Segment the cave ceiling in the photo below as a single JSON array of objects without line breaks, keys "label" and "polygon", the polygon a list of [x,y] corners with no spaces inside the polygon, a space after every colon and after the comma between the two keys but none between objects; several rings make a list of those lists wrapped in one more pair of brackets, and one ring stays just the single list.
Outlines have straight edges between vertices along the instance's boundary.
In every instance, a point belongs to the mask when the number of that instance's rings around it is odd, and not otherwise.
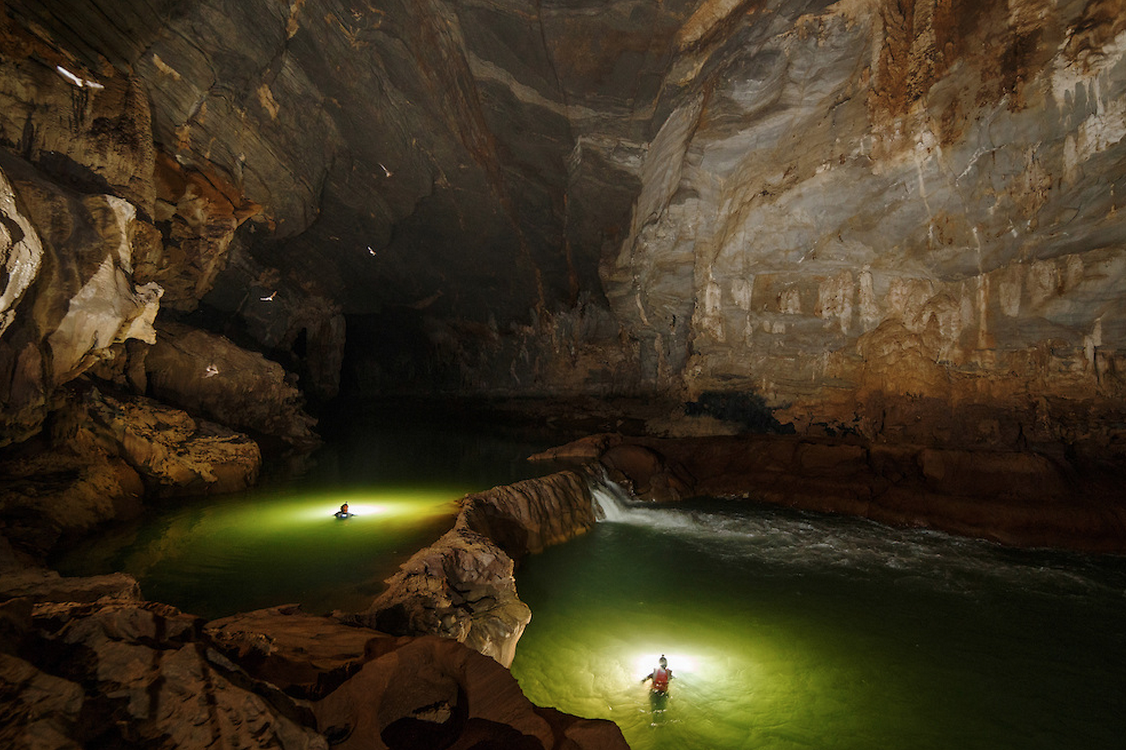
[{"label": "cave ceiling", "polygon": [[[532,395],[670,394],[685,401],[714,390],[750,396],[803,430],[831,423],[869,435],[941,422],[956,408],[958,428],[927,428],[926,440],[1013,443],[1034,433],[1061,437],[1060,420],[1088,421],[1082,414],[1120,414],[1126,401],[1126,225],[1118,205],[1126,191],[1126,9],[1122,0],[949,0],[619,0],[552,2],[548,0],[25,2],[4,6],[8,26],[0,90],[0,138],[9,152],[86,193],[126,200],[136,213],[131,281],[159,296],[160,315],[226,335],[298,372],[303,387],[334,393],[345,359],[361,391],[430,384],[455,392]],[[62,365],[77,374],[93,356],[77,345]],[[1100,442],[1118,441],[1115,417],[1096,429]],[[34,180],[21,178],[20,191],[42,194]],[[36,324],[50,332],[62,314]]]},{"label": "cave ceiling", "polygon": [[526,319],[531,311],[571,306],[582,295],[601,297],[597,268],[604,243],[618,239],[639,186],[629,171],[585,168],[574,155],[584,139],[615,151],[592,159],[635,158],[654,128],[673,38],[693,9],[695,2],[378,2],[305,1],[113,2],[13,2],[8,11],[73,54],[93,77],[109,66],[134,74],[146,83],[156,145],[181,164],[215,172],[263,209],[239,230],[238,242],[263,266],[279,269],[341,302],[348,312],[374,312],[387,305],[412,305],[474,319]]}]

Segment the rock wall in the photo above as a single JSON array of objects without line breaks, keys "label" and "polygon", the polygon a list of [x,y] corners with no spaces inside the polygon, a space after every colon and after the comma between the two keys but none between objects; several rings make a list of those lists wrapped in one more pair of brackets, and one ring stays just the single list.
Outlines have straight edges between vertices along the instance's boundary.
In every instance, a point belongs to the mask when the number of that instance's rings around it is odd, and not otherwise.
[{"label": "rock wall", "polygon": [[888,444],[820,439],[813,437],[756,435],[699,437],[688,439],[632,438],[615,435],[595,435],[553,450],[549,457],[595,463],[603,469],[607,478],[636,499],[647,502],[666,502],[699,496],[768,503],[821,512],[854,515],[895,526],[932,528],[1018,547],[1039,547],[1119,554],[1126,550],[1126,511],[1117,468],[1077,470],[1065,455],[981,449],[972,451],[905,444]]},{"label": "rock wall", "polygon": [[[0,16],[0,235],[0,450],[0,530],[24,552],[41,557],[59,542],[90,531],[100,523],[137,514],[149,496],[241,490],[256,481],[261,461],[260,445],[229,427],[249,432],[272,448],[306,448],[318,442],[301,393],[282,366],[199,327],[204,321],[185,322],[225,268],[236,229],[261,209],[214,169],[185,166],[162,151],[154,140],[147,86],[141,77],[109,66],[84,66],[40,29],[28,30],[13,22],[6,10]],[[343,345],[330,323],[336,309],[323,303],[304,323],[327,331],[321,369]],[[321,376],[331,389],[334,372]]]},{"label": "rock wall", "polygon": [[807,432],[825,424],[887,439],[980,445],[1089,440],[1107,447],[1118,441],[1123,399],[1123,298],[1120,292],[1125,226],[1116,213],[1123,187],[1126,80],[1121,3],[1017,3],[1004,5],[928,2],[707,3],[684,29],[664,88],[668,113],[644,155],[641,187],[626,240],[605,259],[604,279],[614,312],[647,348],[643,376],[663,385],[683,384],[688,399],[712,390],[762,395],[779,419]]},{"label": "rock wall", "polygon": [[[684,402],[715,392],[752,395],[801,432],[850,431],[882,439],[997,447],[1065,441],[1115,450],[1123,400],[1122,226],[1116,207],[1123,190],[1123,8],[1120,0],[1016,0],[1002,7],[938,0],[682,0],[662,3],[394,2],[374,8],[310,1],[288,5],[215,1],[174,8],[169,3],[72,3],[67,13],[38,4],[12,3],[1,140],[29,161],[91,184],[136,206],[145,245],[135,279],[162,285],[166,309],[198,310],[210,329],[269,352],[303,375],[307,392],[331,398],[343,363],[350,391],[433,391],[501,395],[659,394]],[[344,363],[344,315],[352,345]]]}]

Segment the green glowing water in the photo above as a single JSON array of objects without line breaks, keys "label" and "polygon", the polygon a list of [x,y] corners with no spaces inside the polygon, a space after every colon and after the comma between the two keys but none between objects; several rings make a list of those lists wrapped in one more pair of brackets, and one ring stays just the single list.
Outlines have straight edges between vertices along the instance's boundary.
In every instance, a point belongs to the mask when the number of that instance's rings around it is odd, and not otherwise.
[{"label": "green glowing water", "polygon": [[[533,609],[533,619],[519,644],[513,672],[532,701],[583,716],[614,719],[634,749],[853,748],[860,750],[1117,749],[1126,731],[1126,563],[1120,560],[1016,552],[936,534],[896,531],[864,522],[713,502],[658,509],[624,508],[603,496],[611,518],[584,536],[530,559],[518,574],[519,594]],[[145,596],[206,617],[296,601],[312,612],[364,609],[401,562],[449,528],[455,501],[462,495],[549,470],[523,461],[530,453],[561,441],[548,438],[540,444],[479,431],[475,426],[395,419],[359,422],[319,453],[298,480],[270,481],[264,488],[235,496],[168,502],[133,524],[113,530],[57,561],[64,573],[83,574],[124,570],[138,576]],[[667,703],[653,702],[641,681],[664,652],[675,675]],[[340,522],[330,515],[346,500],[357,517]]]},{"label": "green glowing water", "polygon": [[[384,588],[383,583],[410,555],[434,541],[451,527],[457,500],[465,494],[504,484],[550,469],[526,462],[526,456],[551,444],[483,431],[478,425],[432,414],[418,415],[405,409],[350,419],[299,473],[272,472],[262,488],[227,496],[172,500],[156,505],[140,520],[113,528],[62,556],[55,564],[62,574],[79,575],[124,571],[138,578],[144,596],[210,619],[278,604],[299,603],[310,613],[364,610]],[[347,501],[354,516],[340,521],[332,515]]]},{"label": "green glowing water", "polygon": [[[633,748],[761,748],[1044,749],[1121,747],[1126,727],[1126,570],[1121,562],[1015,552],[935,534],[895,531],[862,522],[757,509],[731,513],[728,504],[704,503],[692,508],[642,511],[533,558],[518,575],[520,595],[533,610],[533,619],[520,642],[512,671],[531,700],[583,716],[615,720]],[[640,680],[667,654],[674,677],[667,702],[655,702]]]},{"label": "green glowing water", "polygon": [[[365,490],[331,491],[267,490],[209,499],[158,510],[139,522],[110,531],[67,556],[58,566],[65,575],[122,570],[137,578],[147,599],[170,603],[188,612],[210,618],[286,603],[301,603],[308,612],[362,611],[382,589],[382,582],[413,552],[433,541],[450,527],[455,501],[465,490],[450,486],[430,487],[373,486]],[[332,515],[346,501],[355,516],[341,521]]]}]

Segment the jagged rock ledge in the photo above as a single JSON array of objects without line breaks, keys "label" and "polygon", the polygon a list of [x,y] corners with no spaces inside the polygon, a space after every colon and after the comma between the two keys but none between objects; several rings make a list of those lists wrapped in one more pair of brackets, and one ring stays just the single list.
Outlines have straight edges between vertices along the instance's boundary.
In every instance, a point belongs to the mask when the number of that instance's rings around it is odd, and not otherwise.
[{"label": "jagged rock ledge", "polygon": [[596,522],[587,478],[574,471],[565,471],[465,496],[453,528],[437,542],[413,555],[388,582],[388,589],[376,599],[368,610],[354,617],[354,622],[386,632],[404,635],[434,634],[458,640],[508,667],[514,657],[516,644],[532,616],[529,608],[518,598],[513,573],[516,561],[585,532]]},{"label": "jagged rock ledge", "polygon": [[1121,492],[1120,465],[1075,465],[1061,448],[1059,455],[1027,451],[975,450],[821,439],[788,435],[749,435],[682,438],[626,437],[613,433],[587,437],[532,458],[597,463],[641,500],[673,501],[692,496],[741,498],[815,511],[856,515],[891,525],[925,527],[1020,547],[1046,547],[1098,553],[1126,553],[1126,499]]}]

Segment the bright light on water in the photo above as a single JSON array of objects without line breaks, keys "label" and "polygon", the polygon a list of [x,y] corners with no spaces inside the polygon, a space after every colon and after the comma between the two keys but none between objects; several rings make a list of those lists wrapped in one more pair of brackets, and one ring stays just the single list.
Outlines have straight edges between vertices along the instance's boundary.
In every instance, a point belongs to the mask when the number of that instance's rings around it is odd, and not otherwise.
[{"label": "bright light on water", "polygon": [[[414,552],[432,542],[449,528],[458,500],[467,490],[463,487],[377,487],[344,491],[259,491],[228,497],[198,499],[180,506],[155,510],[138,522],[109,533],[74,552],[58,563],[62,572],[73,574],[121,570],[137,577],[146,598],[169,603],[208,618],[280,604],[301,603],[308,612],[361,611],[379,594],[385,580]],[[352,517],[339,519],[334,514],[347,502]]]},{"label": "bright light on water", "polygon": [[[384,588],[383,581],[414,553],[450,529],[457,500],[466,494],[542,473],[545,467],[527,462],[526,457],[556,443],[555,438],[533,441],[462,420],[443,409],[427,412],[405,402],[390,409],[371,411],[349,409],[335,426],[332,439],[294,471],[264,472],[266,482],[285,482],[281,489],[259,488],[235,495],[171,500],[153,506],[143,519],[106,532],[54,563],[67,575],[87,575],[121,570],[138,577],[145,598],[172,604],[200,616],[213,617],[286,603],[301,603],[309,612],[363,611]],[[333,515],[346,502],[353,517],[340,520]]]},{"label": "bright light on water", "polygon": [[[732,510],[730,504],[704,503],[673,508],[617,508],[618,521],[600,524],[592,533],[530,559],[518,576],[519,592],[534,614],[511,669],[532,701],[581,715],[615,720],[634,750],[756,748],[1055,749],[1115,746],[1126,729],[1126,678],[1118,667],[1126,661],[1126,568],[1122,561],[1016,552],[932,533],[896,531],[865,522],[762,509]],[[674,675],[667,700],[654,700],[643,682],[663,652]]]}]

